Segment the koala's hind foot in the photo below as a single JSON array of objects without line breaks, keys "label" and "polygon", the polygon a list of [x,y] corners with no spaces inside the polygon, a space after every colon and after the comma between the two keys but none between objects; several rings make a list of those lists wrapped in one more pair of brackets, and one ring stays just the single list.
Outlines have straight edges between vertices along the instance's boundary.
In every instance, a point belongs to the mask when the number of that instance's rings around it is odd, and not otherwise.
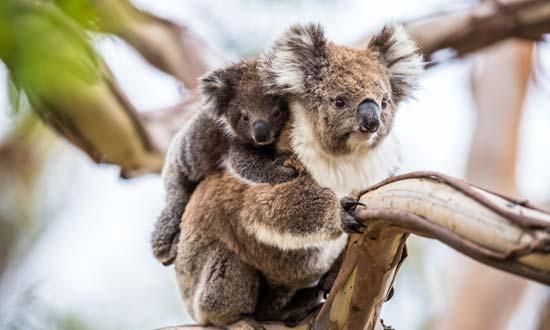
[{"label": "koala's hind foot", "polygon": [[[255,269],[241,261],[237,256],[220,244],[203,252],[203,258],[207,259],[198,276],[199,282],[195,285],[192,305],[194,318],[201,323],[224,327],[254,313],[258,299],[260,276]],[[257,329],[248,327],[243,329]]]},{"label": "koala's hind foot", "polygon": [[281,314],[281,318],[284,322],[286,326],[293,327],[298,325],[302,321],[308,317],[315,314],[319,311],[323,304],[321,297],[322,293],[317,286],[314,287],[302,289],[297,292],[290,303],[285,307]]},{"label": "koala's hind foot", "polygon": [[296,325],[315,311],[322,305],[321,292],[317,286],[314,287],[301,289],[297,291],[294,289],[280,288],[282,287],[274,288],[265,287],[260,298],[256,312],[256,318],[261,321],[281,321],[288,325]]},{"label": "koala's hind foot", "polygon": [[297,290],[283,287],[271,287],[266,285],[261,288],[261,294],[259,298],[255,313],[256,318],[261,321],[278,321],[282,320],[281,313],[293,298],[296,291]]},{"label": "koala's hind foot", "polygon": [[364,204],[360,202],[356,199],[352,197],[347,196],[340,199],[341,209],[341,226],[343,231],[350,234],[362,233],[366,226],[355,218],[354,213],[358,205],[365,206]]},{"label": "koala's hind foot", "polygon": [[177,253],[177,244],[179,240],[180,231],[179,226],[180,221],[177,217],[166,209],[164,209],[156,224],[152,236],[152,250],[155,258],[165,266],[171,265],[175,260]]}]

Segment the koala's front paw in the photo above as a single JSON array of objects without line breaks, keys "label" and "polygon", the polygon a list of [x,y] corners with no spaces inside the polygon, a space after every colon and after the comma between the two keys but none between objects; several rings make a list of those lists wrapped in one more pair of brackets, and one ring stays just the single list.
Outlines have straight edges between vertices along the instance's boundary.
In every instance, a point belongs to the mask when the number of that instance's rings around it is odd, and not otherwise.
[{"label": "koala's front paw", "polygon": [[341,213],[341,226],[343,231],[349,234],[362,233],[362,231],[366,226],[355,218],[354,213],[358,205],[365,206],[364,204],[360,202],[356,199],[352,197],[346,196],[341,199],[340,202],[342,208]]},{"label": "koala's front paw", "polygon": [[293,161],[291,156],[282,155],[277,158],[274,162],[276,174],[280,178],[282,182],[290,181],[298,176],[298,171],[295,167],[295,162]]},{"label": "koala's front paw", "polygon": [[291,179],[297,177],[298,173],[294,168],[285,166],[286,165],[277,165],[276,169],[279,175],[286,178]]}]

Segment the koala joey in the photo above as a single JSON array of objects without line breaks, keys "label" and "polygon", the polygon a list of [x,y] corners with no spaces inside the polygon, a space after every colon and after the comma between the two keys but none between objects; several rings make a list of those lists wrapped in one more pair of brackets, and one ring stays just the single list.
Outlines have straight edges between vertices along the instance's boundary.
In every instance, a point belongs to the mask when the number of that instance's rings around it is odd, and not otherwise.
[{"label": "koala joey", "polygon": [[201,89],[206,101],[204,108],[194,117],[188,125],[179,131],[170,146],[163,171],[163,176],[167,194],[166,204],[156,224],[152,237],[152,247],[155,257],[166,266],[173,263],[176,252],[180,221],[189,198],[196,186],[207,174],[222,167],[249,182],[276,184],[290,180],[297,175],[296,170],[291,166],[286,155],[277,153],[273,145],[287,121],[289,114],[288,104],[279,96],[265,94],[261,85],[249,83],[258,80],[257,61],[251,60],[238,63],[212,72],[201,78]]},{"label": "koala joey", "polygon": [[307,295],[305,291],[315,287],[334,265],[347,243],[347,233],[359,230],[361,226],[350,213],[358,202],[344,197],[356,190],[365,188],[391,175],[398,164],[399,156],[393,129],[393,119],[399,103],[409,95],[422,68],[422,61],[415,45],[400,27],[388,26],[374,36],[365,49],[353,49],[327,41],[319,25],[293,26],[277,41],[274,47],[260,58],[259,79],[248,84],[263,86],[268,94],[284,97],[289,102],[290,116],[276,144],[277,150],[289,150],[293,153],[289,160],[299,164],[297,178],[275,185],[251,183],[234,176],[228,169],[209,174],[197,187],[183,216],[175,268],[182,297],[192,317],[200,324],[225,326],[245,317],[261,320],[287,320],[295,311],[294,306],[309,306],[319,301],[315,294],[306,302],[296,303],[296,299]]}]

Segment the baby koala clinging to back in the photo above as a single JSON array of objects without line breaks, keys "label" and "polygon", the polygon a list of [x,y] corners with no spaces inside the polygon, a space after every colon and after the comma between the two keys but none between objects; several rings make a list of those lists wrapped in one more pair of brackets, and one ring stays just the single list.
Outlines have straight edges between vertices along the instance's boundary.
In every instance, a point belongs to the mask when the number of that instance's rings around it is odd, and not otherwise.
[{"label": "baby koala clinging to back", "polygon": [[163,177],[167,195],[166,205],[157,221],[152,237],[152,247],[155,257],[166,266],[172,264],[175,258],[181,218],[190,196],[199,182],[210,172],[218,169],[223,166],[241,178],[250,182],[275,184],[291,180],[297,175],[295,169],[287,165],[288,156],[276,153],[274,143],[289,117],[288,104],[280,97],[266,95],[258,81],[257,60],[243,61],[223,69],[215,70],[201,79],[201,89],[206,101],[205,106],[193,118],[188,125],[179,131],[172,141],[167,155],[163,171]]}]

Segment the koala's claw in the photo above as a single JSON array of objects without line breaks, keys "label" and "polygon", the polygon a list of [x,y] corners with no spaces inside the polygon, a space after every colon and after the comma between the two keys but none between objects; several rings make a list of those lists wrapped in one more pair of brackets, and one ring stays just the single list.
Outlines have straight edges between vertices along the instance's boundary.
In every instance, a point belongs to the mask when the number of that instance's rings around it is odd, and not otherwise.
[{"label": "koala's claw", "polygon": [[341,226],[343,231],[349,234],[352,234],[363,233],[363,229],[367,227],[353,216],[346,211],[342,211],[341,214]]},{"label": "koala's claw", "polygon": [[340,199],[340,204],[342,208],[341,215],[341,225],[343,231],[349,234],[362,233],[362,231],[366,226],[355,218],[353,214],[356,209],[359,205],[366,207],[366,205],[360,202],[355,198],[347,196]]},{"label": "koala's claw", "polygon": [[282,175],[289,178],[295,178],[298,174],[298,173],[294,168],[283,165],[278,165],[277,167],[277,171]]},{"label": "koala's claw", "polygon": [[348,212],[354,212],[358,205],[365,207],[367,206],[365,204],[360,202],[356,199],[350,196],[346,196],[346,197],[341,198],[340,203],[343,209]]}]

